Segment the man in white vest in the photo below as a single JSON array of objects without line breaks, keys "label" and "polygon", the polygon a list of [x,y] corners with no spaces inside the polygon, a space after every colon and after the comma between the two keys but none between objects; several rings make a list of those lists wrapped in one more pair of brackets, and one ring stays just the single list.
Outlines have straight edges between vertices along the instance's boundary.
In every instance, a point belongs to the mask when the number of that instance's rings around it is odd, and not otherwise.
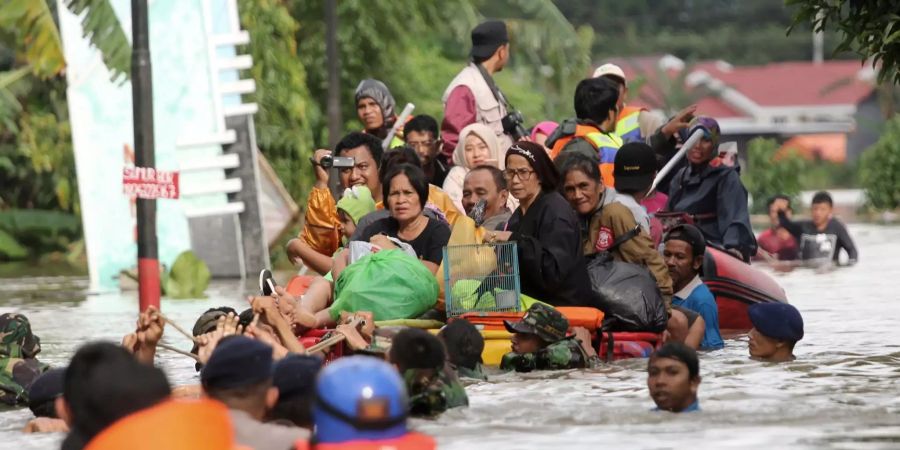
[{"label": "man in white vest", "polygon": [[509,59],[509,42],[506,24],[501,21],[487,21],[474,28],[471,34],[472,42],[471,61],[451,82],[443,94],[444,116],[440,131],[444,142],[443,150],[449,161],[457,144],[460,130],[471,123],[478,122],[485,124],[495,132],[500,143],[501,155],[513,142],[513,138],[504,132],[502,120],[508,114],[507,103],[503,95],[493,82],[492,75],[502,70]]}]

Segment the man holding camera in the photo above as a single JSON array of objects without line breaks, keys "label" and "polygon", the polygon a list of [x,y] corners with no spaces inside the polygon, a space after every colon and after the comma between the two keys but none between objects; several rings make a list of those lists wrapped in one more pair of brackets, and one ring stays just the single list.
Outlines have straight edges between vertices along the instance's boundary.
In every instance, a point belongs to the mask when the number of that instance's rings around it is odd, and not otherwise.
[{"label": "man holding camera", "polygon": [[443,94],[444,118],[441,127],[441,133],[444,143],[443,151],[449,161],[457,144],[460,130],[471,123],[480,122],[491,128],[496,134],[503,152],[525,134],[521,114],[511,108],[505,97],[493,81],[492,75],[502,70],[509,59],[509,42],[506,25],[501,21],[487,21],[474,28],[472,32],[472,49],[470,53],[471,61],[451,82]]}]

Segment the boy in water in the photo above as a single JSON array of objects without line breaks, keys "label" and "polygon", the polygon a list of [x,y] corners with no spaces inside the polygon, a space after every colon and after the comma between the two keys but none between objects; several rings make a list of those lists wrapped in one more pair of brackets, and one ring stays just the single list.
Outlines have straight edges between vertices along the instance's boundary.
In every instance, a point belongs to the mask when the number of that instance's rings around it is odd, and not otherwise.
[{"label": "boy in water", "polygon": [[566,337],[569,326],[568,320],[557,310],[545,304],[535,303],[528,310],[520,322],[504,321],[507,330],[512,334],[512,352],[505,354],[501,361],[500,368],[505,371],[530,372],[536,370],[555,370],[593,367],[600,362],[595,350],[591,346],[590,334],[586,329],[579,327],[573,328],[574,336]]},{"label": "boy in water", "polygon": [[[803,247],[804,236],[817,236],[822,235],[828,238],[824,243],[816,239],[820,249],[825,245],[833,244],[833,253],[832,260],[838,264],[841,248],[848,253],[848,265],[854,265],[858,260],[857,250],[844,225],[833,217],[833,202],[830,194],[824,191],[820,191],[813,196],[811,208],[811,220],[801,221],[792,221],[787,217],[786,208],[781,209],[778,213],[780,225],[789,231],[801,244],[801,259],[807,259],[816,255],[807,254],[807,249]],[[820,254],[820,251],[814,251],[810,253]]]},{"label": "boy in water", "polygon": [[647,384],[652,399],[657,406],[655,411],[666,411],[678,413],[700,411],[697,395],[701,379],[699,372],[699,361],[695,350],[681,343],[675,342],[668,342],[650,356],[648,363],[648,373]]}]

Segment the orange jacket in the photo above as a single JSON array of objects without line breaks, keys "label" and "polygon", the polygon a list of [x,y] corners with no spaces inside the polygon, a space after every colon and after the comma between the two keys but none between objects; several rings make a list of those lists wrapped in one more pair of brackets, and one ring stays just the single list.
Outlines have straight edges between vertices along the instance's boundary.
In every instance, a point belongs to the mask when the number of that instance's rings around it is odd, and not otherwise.
[{"label": "orange jacket", "polygon": [[231,420],[226,407],[221,403],[207,399],[198,400],[168,400],[158,405],[139,411],[119,420],[96,436],[88,444],[84,450],[119,450],[123,449],[136,450],[229,450],[246,449],[235,443]]}]

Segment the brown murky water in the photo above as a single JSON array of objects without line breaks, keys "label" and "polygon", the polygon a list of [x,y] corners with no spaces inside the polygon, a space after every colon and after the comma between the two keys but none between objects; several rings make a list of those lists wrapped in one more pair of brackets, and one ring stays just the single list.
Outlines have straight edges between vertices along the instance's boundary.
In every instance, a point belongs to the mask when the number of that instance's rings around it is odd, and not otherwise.
[{"label": "brown murky water", "polygon": [[[726,341],[726,349],[701,356],[701,412],[682,416],[649,412],[653,405],[645,387],[645,359],[614,363],[593,372],[568,371],[531,375],[506,374],[467,387],[471,403],[470,408],[450,411],[435,421],[415,421],[416,429],[435,435],[443,449],[639,448],[900,448],[900,256],[900,228],[863,225],[850,227],[862,254],[860,264],[821,274],[806,268],[775,275],[804,316],[807,336],[796,346],[797,361],[785,364],[768,364],[748,360],[745,336]],[[86,280],[75,278],[0,279],[0,312],[18,311],[28,315],[43,344],[41,359],[62,366],[79,344],[92,339],[118,339],[133,327],[136,300],[134,293],[86,296]],[[164,301],[163,310],[173,319],[187,327],[208,307],[226,304],[243,308],[240,292],[252,289],[252,283],[215,283],[208,292],[210,299],[199,301]],[[0,448],[32,449],[57,447],[60,436],[25,436],[18,432],[30,416],[30,410],[0,411]],[[198,381],[191,360],[162,351],[159,360],[175,385]],[[171,331],[165,341],[188,350],[188,341]]]}]

